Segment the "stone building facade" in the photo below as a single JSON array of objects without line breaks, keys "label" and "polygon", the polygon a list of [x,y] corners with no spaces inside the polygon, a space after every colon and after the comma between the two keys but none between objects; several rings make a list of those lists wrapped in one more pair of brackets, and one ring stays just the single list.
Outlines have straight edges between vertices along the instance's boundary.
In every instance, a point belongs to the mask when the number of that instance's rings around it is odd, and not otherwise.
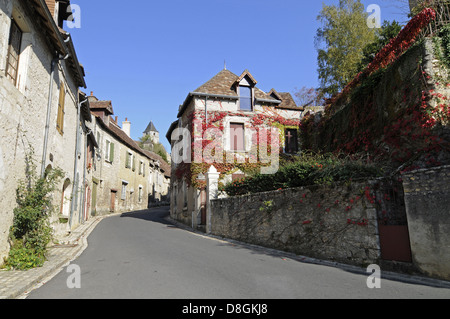
[{"label": "stone building facade", "polygon": [[91,111],[95,119],[92,129],[93,134],[98,142],[98,147],[91,163],[88,164],[92,172],[92,192],[91,215],[101,215],[147,209],[150,202],[154,202],[154,199],[160,199],[168,195],[168,186],[170,178],[170,166],[156,154],[142,149],[130,136],[131,124],[127,119],[119,126],[117,118],[111,118],[114,113],[111,101],[100,101],[92,93],[89,98]]},{"label": "stone building facade", "polygon": [[[257,136],[264,136],[259,130],[265,127],[270,133],[273,128],[279,143],[275,146],[271,143],[270,164],[279,162],[279,152],[294,154],[299,151],[299,125],[303,108],[297,106],[290,93],[278,92],[274,89],[267,93],[257,88],[257,81],[247,69],[239,77],[225,68],[196,90],[190,93],[179,109],[178,118],[171,126],[166,136],[172,146],[171,217],[194,227],[205,225],[206,207],[205,174],[213,164],[220,173],[220,184],[222,185],[243,177],[251,170],[262,168],[260,141]],[[180,159],[179,146],[182,141],[191,149],[185,148]]]},{"label": "stone building facade", "polygon": [[[24,179],[26,175],[25,156],[32,153],[37,167],[38,174],[45,174],[46,169],[59,167],[64,172],[65,177],[58,186],[59,192],[54,197],[58,212],[51,220],[57,234],[65,232],[77,226],[79,210],[75,211],[71,201],[72,195],[79,190],[74,188],[76,178],[83,170],[82,161],[75,162],[75,152],[82,159],[85,155],[84,147],[76,142],[86,137],[85,124],[90,118],[88,106],[79,90],[86,87],[83,68],[78,61],[70,35],[62,29],[62,22],[68,17],[62,7],[71,2],[64,2],[32,0],[0,0],[0,178],[0,206],[2,210],[0,217],[0,263],[9,251],[8,237],[13,218],[13,211],[16,206],[16,190],[19,181]],[[71,223],[61,223],[59,217],[63,217]],[[83,138],[77,140],[77,133]]]}]

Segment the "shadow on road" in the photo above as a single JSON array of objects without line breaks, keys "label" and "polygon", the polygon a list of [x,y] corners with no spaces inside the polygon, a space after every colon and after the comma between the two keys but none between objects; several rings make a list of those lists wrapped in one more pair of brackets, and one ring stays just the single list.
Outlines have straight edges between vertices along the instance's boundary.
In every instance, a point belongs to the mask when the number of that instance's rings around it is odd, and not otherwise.
[{"label": "shadow on road", "polygon": [[158,208],[153,208],[144,210],[131,212],[127,213],[124,213],[119,216],[122,218],[134,218],[144,220],[146,221],[159,223],[170,226],[174,225],[171,223],[166,219],[169,215],[169,207],[156,207]]}]

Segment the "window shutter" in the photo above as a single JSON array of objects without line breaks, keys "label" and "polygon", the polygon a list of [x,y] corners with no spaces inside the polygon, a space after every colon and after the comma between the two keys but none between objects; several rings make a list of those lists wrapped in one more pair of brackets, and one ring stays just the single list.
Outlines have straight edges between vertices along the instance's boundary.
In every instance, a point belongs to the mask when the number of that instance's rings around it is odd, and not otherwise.
[{"label": "window shutter", "polygon": [[136,158],[137,157],[133,156],[132,167],[132,171],[134,172],[136,168]]},{"label": "window shutter", "polygon": [[63,134],[64,132],[64,118],[65,98],[65,87],[64,82],[61,82],[60,85],[60,92],[58,108],[57,127],[60,134]]},{"label": "window shutter", "polygon": [[6,69],[6,76],[17,86],[18,72],[19,60],[21,47],[22,37],[22,32],[14,20],[12,20],[8,45],[8,55]]},{"label": "window shutter", "polygon": [[114,161],[114,145],[115,147],[114,143],[110,143],[110,150],[109,157],[110,157],[109,159],[111,163]]},{"label": "window shutter", "polygon": [[126,152],[126,159],[125,168],[130,168],[130,162],[131,158],[130,157],[130,152],[129,154],[127,150]]},{"label": "window shutter", "polygon": [[143,177],[147,176],[146,175],[145,173],[146,167],[145,162],[143,165]]}]

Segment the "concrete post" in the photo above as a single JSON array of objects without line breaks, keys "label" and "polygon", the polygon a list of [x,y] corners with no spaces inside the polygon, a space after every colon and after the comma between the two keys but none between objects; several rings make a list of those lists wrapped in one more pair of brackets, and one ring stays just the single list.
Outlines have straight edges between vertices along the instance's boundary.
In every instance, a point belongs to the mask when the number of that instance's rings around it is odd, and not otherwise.
[{"label": "concrete post", "polygon": [[218,183],[220,174],[214,166],[215,165],[212,165],[209,170],[207,174],[207,193],[206,191],[207,197],[207,221],[206,230],[207,234],[211,234],[211,213],[212,215],[211,206],[211,200],[216,199],[218,198],[218,194],[219,192],[218,187]]}]

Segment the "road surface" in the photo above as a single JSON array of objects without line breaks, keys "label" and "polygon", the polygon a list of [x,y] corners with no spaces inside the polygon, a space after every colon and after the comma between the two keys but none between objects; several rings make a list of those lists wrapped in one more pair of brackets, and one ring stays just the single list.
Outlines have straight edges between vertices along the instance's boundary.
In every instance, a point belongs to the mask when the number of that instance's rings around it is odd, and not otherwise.
[{"label": "road surface", "polygon": [[381,298],[385,299],[450,298],[450,290],[423,284],[414,284],[381,278],[381,288],[369,289],[367,285],[368,274],[351,272],[340,268],[301,262],[293,258],[288,254],[278,254],[273,251],[219,240],[184,230],[176,227],[165,220],[168,215],[168,208],[159,208],[146,211],[130,213],[104,219],[91,234],[88,239],[89,245],[82,255],[47,283],[29,294],[28,299],[208,299],[334,299]]}]

